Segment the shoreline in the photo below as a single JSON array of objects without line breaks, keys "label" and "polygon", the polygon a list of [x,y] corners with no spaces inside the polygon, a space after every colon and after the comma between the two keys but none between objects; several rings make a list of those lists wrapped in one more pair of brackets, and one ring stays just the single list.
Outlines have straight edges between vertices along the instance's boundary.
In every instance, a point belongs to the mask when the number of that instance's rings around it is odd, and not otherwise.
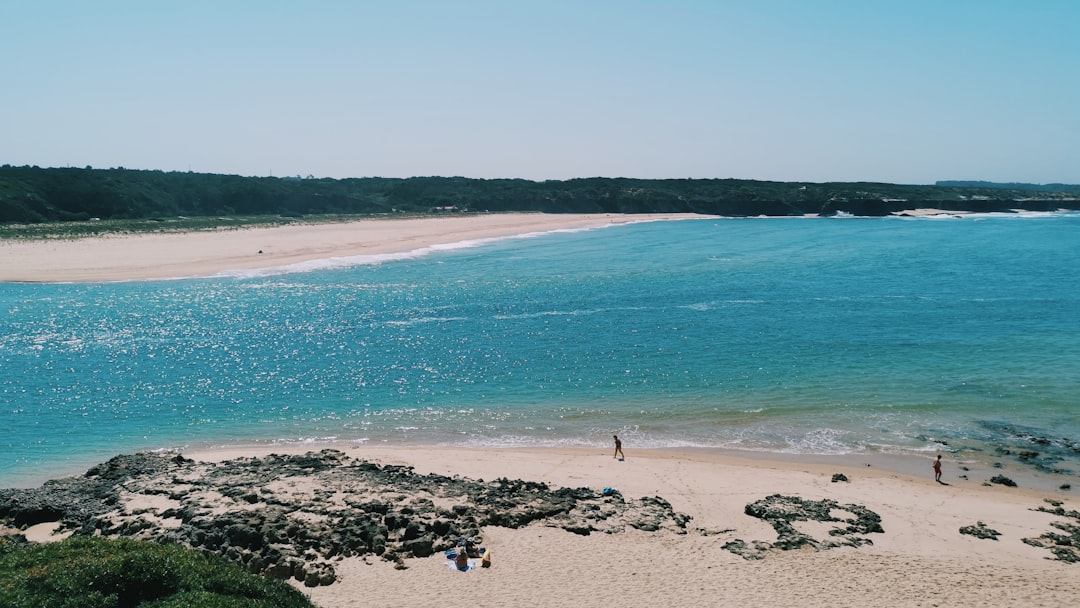
[{"label": "shoreline", "polygon": [[338,223],[303,224],[210,231],[135,234],[60,240],[0,241],[0,283],[71,283],[177,279],[215,276],[223,273],[285,267],[321,260],[403,253],[440,245],[565,230],[579,230],[650,221],[706,219],[714,216],[688,214],[581,214],[497,213],[483,215],[368,219]]},{"label": "shoreline", "polygon": [[[774,467],[783,469],[846,470],[862,474],[900,475],[917,481],[933,481],[932,460],[936,453],[923,455],[876,453],[814,454],[743,450],[719,447],[635,447],[624,442],[628,449],[647,457],[742,463],[747,466]],[[189,446],[178,450],[167,448],[156,451],[179,452],[198,460],[217,461],[240,457],[263,456],[270,454],[299,454],[326,449],[340,450],[349,453],[427,453],[432,451],[513,453],[557,454],[563,451],[574,453],[594,453],[614,450],[597,446],[516,446],[506,447],[416,443],[391,445],[352,441],[327,441],[329,442],[220,445]],[[983,461],[966,458],[959,459],[947,451],[943,451],[944,479],[952,479],[957,485],[991,487],[990,478],[1001,474],[1018,484],[1010,490],[1066,498],[1073,495],[1072,488],[1062,489],[1063,484],[1072,484],[1073,475],[1044,473],[1012,462],[995,467],[996,459]]]},{"label": "shoreline", "polygon": [[[899,476],[918,483],[933,483],[932,457],[882,454],[799,454],[700,447],[638,448],[626,445],[639,458],[711,462],[722,466],[737,465],[743,467],[815,472],[821,474],[841,471],[859,476]],[[271,445],[203,446],[179,450],[165,449],[159,451],[165,453],[177,452],[199,461],[218,462],[238,458],[263,457],[271,454],[298,455],[325,449],[338,450],[359,457],[371,456],[401,465],[417,455],[437,454],[442,458],[456,454],[532,455],[542,459],[564,455],[593,455],[613,452],[613,448],[595,446],[579,447],[482,447],[424,444],[380,445],[351,442],[328,442],[309,444],[282,443]],[[950,485],[966,487],[1007,487],[988,483],[991,477],[1002,472],[988,464],[980,464],[944,458],[943,479]],[[1018,485],[1007,489],[1015,493],[1068,499],[1072,492],[1060,490],[1059,486],[1068,476],[1053,476],[1031,471],[1011,469],[1005,471]],[[426,457],[421,460],[430,471],[448,475],[453,467],[441,468],[435,465],[435,460]]]},{"label": "shoreline", "polygon": [[[209,441],[179,445],[163,445],[122,449],[74,460],[53,463],[48,469],[33,475],[22,473],[0,484],[0,488],[34,488],[50,480],[83,475],[86,470],[115,455],[139,453],[180,453],[200,459],[218,461],[229,458],[278,454],[299,454],[326,449],[339,450],[351,453],[357,450],[424,452],[435,450],[556,453],[561,450],[578,451],[602,451],[607,448],[585,445],[566,446],[544,445],[518,446],[469,446],[458,444],[413,442],[387,443],[356,439],[307,441],[264,440],[229,443]],[[671,455],[688,458],[722,459],[786,468],[811,467],[845,469],[906,476],[915,479],[932,479],[931,461],[938,452],[915,453],[853,452],[838,454],[817,454],[702,446],[641,447],[625,444],[638,454]],[[1067,497],[1074,495],[1074,475],[1041,471],[1031,466],[987,450],[942,448],[945,476],[965,485],[986,485],[992,477],[1000,475],[1016,483],[1014,490],[1040,492],[1048,496]]]},{"label": "shoreline", "polygon": [[[147,234],[58,241],[0,242],[0,282],[17,273],[31,281],[143,280],[152,276],[200,276],[222,271],[223,264],[236,271],[247,264],[254,268],[279,267],[304,261],[417,250],[437,245],[565,230],[586,230],[621,224],[674,220],[731,218],[688,214],[601,214],[553,215],[537,213],[502,213],[481,215],[372,219],[333,224],[302,224],[271,228],[251,228],[225,231]],[[987,450],[945,447],[948,468],[970,467],[969,479],[983,481],[997,472],[987,469],[997,460],[1005,461],[1001,474],[1016,480],[1022,486],[1055,491],[1066,479],[1042,473]],[[761,460],[821,462],[843,464],[853,461],[884,469],[918,475],[924,474],[931,453],[922,456],[879,453],[853,453],[838,455],[803,455],[781,452],[744,452],[732,449],[704,447],[692,450],[714,450]],[[54,477],[56,473],[79,474],[94,461],[67,459],[40,477],[27,476],[23,465],[17,477],[20,486]],[[175,447],[183,443],[152,443],[148,446],[121,447],[125,450]],[[914,209],[907,212],[913,215],[935,215],[942,211],[934,209]],[[176,255],[171,264],[154,265],[155,258]],[[98,453],[92,460],[107,458],[117,451],[110,448],[110,454]],[[332,441],[303,448],[335,445]],[[344,439],[340,444],[350,448],[354,443]],[[26,257],[6,255],[20,250]],[[254,449],[261,449],[263,444],[255,442]]]},{"label": "shoreline", "polygon": [[[82,283],[203,278],[250,271],[284,268],[320,261],[405,253],[454,243],[512,237],[566,230],[583,230],[615,225],[655,221],[702,219],[739,219],[743,218],[686,213],[648,214],[549,214],[537,212],[509,212],[470,215],[396,218],[392,217],[321,223],[298,223],[272,227],[260,226],[211,230],[126,234],[60,239],[0,240],[0,283]],[[930,208],[921,208],[894,212],[887,217],[910,218],[962,217],[974,214]],[[771,216],[776,219],[822,217],[814,214],[799,216]]]},{"label": "shoreline", "polygon": [[[658,602],[683,605],[888,606],[1068,606],[1076,602],[1080,565],[1055,560],[1047,548],[1026,543],[1075,520],[1051,512],[1050,504],[1076,511],[1077,499],[1056,497],[1036,490],[962,483],[946,468],[947,485],[937,485],[929,474],[918,477],[866,467],[815,463],[782,463],[707,453],[627,448],[626,460],[616,460],[610,448],[487,449],[353,446],[332,454],[271,446],[260,450],[245,448],[186,452],[176,468],[122,480],[119,509],[110,526],[144,535],[146,522],[173,530],[179,500],[195,499],[198,512],[250,517],[282,508],[280,500],[299,499],[300,509],[344,509],[343,514],[380,500],[419,510],[491,505],[461,497],[459,487],[497,488],[511,479],[573,489],[604,513],[605,502],[592,503],[604,487],[616,488],[631,510],[594,524],[602,527],[591,534],[574,533],[547,519],[522,526],[484,525],[479,534],[494,554],[493,568],[463,574],[448,569],[441,554],[393,561],[372,555],[330,556],[317,562],[335,572],[335,583],[311,586],[289,579],[319,607],[335,608],[353,605],[357,597],[379,606],[413,606],[460,596],[495,605],[602,606],[615,596],[630,606]],[[861,509],[880,517],[881,530],[857,532],[853,543],[835,547],[834,522],[792,519],[794,530],[814,540],[800,548],[782,549],[769,522],[749,515],[747,508],[777,494],[830,505],[829,516],[844,520]],[[318,464],[328,459],[412,468],[410,474],[433,477],[429,484],[408,490],[355,485],[355,473],[333,476]],[[618,523],[621,518],[667,503],[673,512],[690,516],[682,532],[666,524],[652,531]],[[37,540],[50,540],[56,525],[45,521],[33,527]],[[1000,534],[996,539],[975,537],[959,530],[976,525]],[[516,492],[506,495],[520,510],[534,500]],[[266,458],[271,453],[295,453],[300,461]],[[738,554],[739,543],[760,550],[756,555]],[[303,516],[289,521],[327,521],[325,516]]]}]

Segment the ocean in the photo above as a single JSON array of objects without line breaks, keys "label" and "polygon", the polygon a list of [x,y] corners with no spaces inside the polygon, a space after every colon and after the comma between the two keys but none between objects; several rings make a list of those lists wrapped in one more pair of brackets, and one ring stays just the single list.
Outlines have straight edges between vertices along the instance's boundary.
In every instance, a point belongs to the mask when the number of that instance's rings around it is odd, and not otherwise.
[{"label": "ocean", "polygon": [[1080,473],[1080,213],[1020,214],[924,218],[761,218],[660,221],[454,244],[396,255],[358,257],[207,278],[80,284],[0,284],[0,487],[28,487],[56,475],[77,473],[116,454],[158,449],[288,444],[519,446],[605,446],[618,433],[627,450],[643,448],[703,448],[774,454],[912,456],[941,452],[1035,468],[1068,480]]}]

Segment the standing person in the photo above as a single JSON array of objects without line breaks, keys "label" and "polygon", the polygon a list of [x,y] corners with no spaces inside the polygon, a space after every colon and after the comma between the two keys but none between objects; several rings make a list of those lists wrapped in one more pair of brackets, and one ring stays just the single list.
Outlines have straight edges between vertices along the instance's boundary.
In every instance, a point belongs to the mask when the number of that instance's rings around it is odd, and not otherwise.
[{"label": "standing person", "polygon": [[936,458],[932,462],[932,467],[935,474],[935,481],[941,484],[941,477],[942,473],[941,464],[941,459],[942,457],[939,453]]},{"label": "standing person", "polygon": [[620,458],[625,459],[625,455],[623,453],[621,441],[616,434],[612,437],[614,438],[615,450],[614,458]]}]

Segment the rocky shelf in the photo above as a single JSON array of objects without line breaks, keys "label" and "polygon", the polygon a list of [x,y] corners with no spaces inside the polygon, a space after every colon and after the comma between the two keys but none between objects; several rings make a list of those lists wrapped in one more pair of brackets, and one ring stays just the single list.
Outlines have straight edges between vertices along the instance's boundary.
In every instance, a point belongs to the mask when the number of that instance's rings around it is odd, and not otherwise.
[{"label": "rocky shelf", "polygon": [[414,473],[412,467],[379,464],[352,458],[335,449],[302,455],[243,458],[217,463],[197,463],[180,455],[142,454],[118,456],[89,470],[84,476],[48,481],[39,488],[0,490],[0,522],[19,528],[51,521],[76,534],[133,537],[185,545],[241,563],[250,571],[280,578],[294,577],[310,586],[331,584],[336,578],[331,560],[336,557],[375,555],[401,564],[404,558],[429,556],[455,546],[461,537],[479,538],[485,525],[518,528],[537,521],[578,534],[613,533],[628,529],[685,533],[689,516],[674,511],[668,502],[656,496],[630,500],[615,491],[607,495],[585,488],[552,488],[546,484],[502,478],[490,481]]}]

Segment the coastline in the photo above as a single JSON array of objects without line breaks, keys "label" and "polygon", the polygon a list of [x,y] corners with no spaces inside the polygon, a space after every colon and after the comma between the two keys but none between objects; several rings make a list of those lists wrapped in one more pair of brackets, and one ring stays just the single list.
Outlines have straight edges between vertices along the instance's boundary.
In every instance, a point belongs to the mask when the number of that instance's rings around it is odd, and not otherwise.
[{"label": "coastline", "polygon": [[[739,463],[746,466],[796,470],[809,469],[821,471],[851,470],[860,474],[897,475],[919,481],[926,479],[933,481],[931,463],[936,453],[914,454],[873,453],[815,454],[713,447],[674,446],[670,447],[633,447],[634,451],[652,458],[678,458],[723,463]],[[179,452],[188,457],[212,462],[241,457],[259,457],[271,454],[301,454],[328,449],[359,455],[371,453],[381,458],[385,455],[434,454],[449,452],[535,453],[541,455],[558,453],[564,450],[570,453],[588,453],[603,452],[606,448],[591,446],[558,446],[552,445],[508,446],[413,443],[386,444],[361,440],[332,440],[326,441],[187,445],[182,448],[160,448],[160,452]],[[955,479],[958,485],[973,486],[986,486],[991,478],[1001,475],[1017,483],[1014,489],[1020,493],[1029,492],[1048,497],[1067,498],[1072,495],[1074,488],[1061,486],[1073,484],[1073,475],[1047,473],[1002,456],[995,458],[983,451],[962,450],[958,453],[942,449],[945,476]]]},{"label": "coastline", "polygon": [[[388,217],[326,223],[297,223],[284,226],[114,235],[64,239],[0,240],[0,283],[73,283],[179,279],[214,276],[224,273],[284,267],[322,260],[403,253],[446,244],[564,230],[576,230],[651,221],[719,218],[724,216],[683,213],[653,214],[560,214],[511,212],[470,215],[399,218]],[[888,217],[927,218],[956,218],[977,214],[931,208],[915,208],[891,213]],[[817,218],[816,213],[799,216],[774,216],[777,218]]]},{"label": "coastline", "polygon": [[[589,452],[604,450],[594,446],[566,446],[544,445],[523,446],[467,445],[427,443],[386,443],[363,440],[329,440],[289,441],[274,440],[234,443],[210,442],[123,448],[86,457],[56,462],[32,475],[12,475],[0,488],[33,488],[53,479],[83,475],[87,469],[119,453],[181,453],[188,457],[214,462],[239,457],[259,457],[271,454],[301,454],[326,450],[340,450],[350,454],[387,452],[391,454],[434,453],[443,451],[511,453],[518,452],[555,453],[561,450]],[[749,450],[719,447],[674,446],[670,447],[634,447],[635,452],[656,456],[671,455],[696,460],[734,461],[753,466],[793,469],[806,468],[855,471],[880,475],[899,475],[917,480],[932,479],[931,463],[934,453],[912,454],[862,452],[837,454],[820,454]],[[1015,491],[1039,493],[1045,497],[1067,498],[1074,495],[1073,475],[1048,473],[1005,456],[996,457],[987,450],[943,450],[945,474],[963,485],[986,485],[991,478],[1000,475],[1016,483]]]},{"label": "coastline", "polygon": [[[685,214],[611,214],[553,215],[537,213],[510,213],[402,219],[374,219],[336,224],[300,224],[281,227],[202,232],[146,234],[54,241],[0,242],[0,281],[17,274],[29,282],[60,281],[118,281],[189,276],[203,276],[224,271],[286,266],[306,261],[411,251],[438,245],[563,230],[579,230],[638,222],[693,219],[716,219],[712,216]],[[995,454],[992,449],[979,450],[957,444],[943,448],[955,467],[970,466],[970,480],[984,480],[996,473],[988,469],[998,461],[1004,461],[1002,474],[1016,480],[1021,485],[1055,492],[1065,479],[1038,472],[1018,461],[1015,453],[1007,458]],[[897,472],[920,474],[926,465],[922,456],[879,453],[808,456],[791,453],[729,451],[733,454],[743,454],[750,459],[833,463],[840,464],[854,461]],[[79,473],[94,462],[56,462],[55,469],[35,478],[22,477],[17,483],[40,481],[60,473]],[[194,446],[183,441],[152,441],[119,447],[124,450],[201,447],[197,440]],[[936,215],[944,212],[934,209],[912,209],[910,215]],[[99,450],[92,460],[104,459],[116,452],[108,445],[108,453]],[[157,258],[175,258],[169,263],[154,263]],[[300,444],[303,449],[324,445]],[[23,256],[5,255],[17,251]],[[252,449],[262,450],[261,442]]]},{"label": "coastline", "polygon": [[[522,527],[484,526],[483,541],[496,554],[493,568],[465,574],[448,570],[441,556],[409,557],[399,564],[370,555],[325,557],[336,573],[336,583],[307,587],[294,578],[291,582],[325,608],[357,605],[412,606],[460,599],[496,605],[575,606],[627,605],[774,606],[1075,606],[1080,566],[1055,560],[1049,550],[1024,541],[1057,531],[1056,524],[1077,521],[1041,510],[1055,503],[1075,513],[1080,504],[1070,491],[1056,491],[1059,479],[1035,488],[1025,474],[1007,464],[1000,472],[1020,483],[1016,488],[986,482],[996,472],[991,463],[946,459],[945,485],[935,484],[926,458],[860,454],[813,456],[777,453],[734,453],[709,449],[639,449],[627,442],[625,461],[613,459],[611,447],[559,448],[480,448],[317,443],[260,445],[215,449],[183,449],[182,456],[196,460],[183,476],[194,485],[230,477],[232,473],[211,470],[215,463],[268,458],[271,453],[299,455],[332,447],[352,459],[412,468],[418,475],[437,474],[454,481],[516,479],[596,492],[611,486],[632,501],[658,497],[691,518],[684,531],[638,529],[631,525],[584,534],[541,520]],[[429,223],[388,228],[383,220],[333,226],[297,226],[270,246],[262,238],[278,238],[277,229],[28,243],[41,254],[20,260],[1,255],[3,272],[25,272],[36,281],[113,281],[200,276],[228,270],[274,267],[331,257],[410,251],[438,244],[619,223],[707,216],[553,216],[515,214],[434,219]],[[362,506],[373,501],[448,509],[467,500],[423,490],[379,496],[316,475],[277,476],[264,464],[261,486],[233,480],[209,497],[179,488],[175,469],[144,483],[119,484],[120,533],[138,536],[154,526],[179,526],[174,495],[203,500],[197,509],[256,517],[281,506],[259,496],[300,495],[307,505]],[[777,494],[837,504],[827,511],[841,520],[856,506],[880,515],[883,531],[863,534],[854,546],[828,547],[836,523],[795,520],[793,527],[816,542],[794,550],[776,549],[777,531],[766,521],[747,515],[747,507]],[[58,540],[57,522],[39,521],[20,531],[35,541]],[[959,529],[980,524],[1001,534],[996,540],[963,534]],[[761,550],[759,557],[745,557],[726,547],[737,541]],[[315,512],[309,519],[346,522]],[[64,249],[83,242],[91,249]],[[476,223],[486,217],[506,223]],[[848,481],[832,480],[840,472]]]},{"label": "coastline", "polygon": [[0,282],[98,282],[206,277],[226,272],[282,267],[318,260],[407,252],[444,244],[563,230],[589,229],[612,225],[662,220],[703,219],[711,216],[688,214],[575,214],[501,213],[463,216],[369,219],[341,223],[307,224],[214,231],[136,234],[56,240],[0,241]]},{"label": "coastline", "polygon": [[[1071,520],[1044,510],[1054,501],[1070,511],[1079,506],[1074,499],[1054,497],[1042,491],[960,481],[947,467],[944,485],[935,484],[930,473],[917,477],[870,467],[749,459],[703,452],[628,449],[625,460],[614,459],[609,448],[500,449],[360,446],[341,450],[337,455],[386,467],[406,466],[418,475],[438,475],[437,485],[519,479],[598,493],[603,487],[614,487],[630,502],[658,497],[676,512],[691,516],[684,530],[620,528],[588,534],[574,533],[545,520],[520,527],[484,526],[482,542],[494,552],[493,568],[467,573],[449,571],[441,554],[395,562],[369,555],[328,558],[337,582],[312,587],[291,581],[321,608],[353,606],[358,598],[379,606],[414,606],[459,597],[493,605],[602,606],[615,596],[624,604],[827,606],[887,605],[892,606],[1074,606],[1080,565],[1054,560],[1049,550],[1024,542],[1056,529],[1054,523]],[[748,505],[777,494],[833,504],[829,514],[842,519],[863,508],[879,516],[882,530],[859,534],[854,545],[829,547],[833,523],[793,520],[794,529],[816,540],[811,545],[787,551],[777,548],[777,532],[767,521],[747,515]],[[350,505],[377,499],[345,482],[327,483],[316,465],[309,474],[270,476],[263,487],[246,485],[244,492],[313,497],[311,504]],[[125,520],[168,521],[172,505],[159,490],[171,486],[173,498],[183,493],[176,472],[161,472],[153,484],[125,481],[121,500]],[[244,467],[269,454],[305,454],[303,447],[185,451],[188,467]],[[394,490],[398,504],[469,505],[451,489],[448,496]],[[218,496],[216,512],[255,513],[270,506]],[[979,524],[1001,534],[996,540],[960,533],[960,528]],[[755,558],[735,553],[730,543],[767,548]],[[224,474],[195,468],[186,475],[207,479]],[[50,523],[35,528],[38,540],[49,540]],[[840,472],[848,481],[832,480]]]}]

